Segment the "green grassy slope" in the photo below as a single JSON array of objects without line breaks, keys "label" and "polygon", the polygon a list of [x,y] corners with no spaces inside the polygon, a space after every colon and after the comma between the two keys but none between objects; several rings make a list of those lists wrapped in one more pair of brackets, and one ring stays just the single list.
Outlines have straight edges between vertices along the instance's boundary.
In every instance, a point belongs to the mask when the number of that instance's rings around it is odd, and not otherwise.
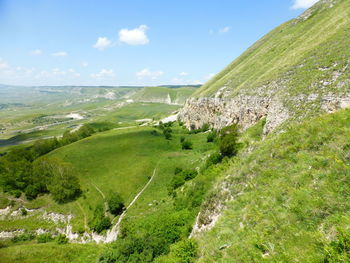
[{"label": "green grassy slope", "polygon": [[[327,251],[324,247],[340,238],[340,232],[349,235],[350,209],[349,197],[350,193],[350,110],[344,110],[337,113],[320,117],[290,128],[284,133],[279,135],[271,134],[263,141],[250,145],[250,150],[233,159],[224,181],[229,188],[234,201],[229,202],[218,222],[212,230],[198,234],[195,238],[199,241],[200,253],[199,262],[349,262],[338,259],[334,261],[323,261]],[[215,189],[212,198],[207,200],[205,207],[210,207],[210,203],[214,203],[219,199],[224,199],[221,191]]]},{"label": "green grassy slope", "polygon": [[[206,143],[206,134],[200,134],[184,135],[194,141],[194,151],[185,151],[181,149],[179,137],[183,136],[185,131],[180,127],[173,127],[173,140],[167,141],[159,130],[157,135],[150,133],[156,129],[148,127],[136,127],[134,128],[113,130],[97,134],[72,144],[60,148],[50,153],[45,157],[59,159],[74,166],[77,172],[84,195],[74,202],[58,206],[48,195],[41,196],[31,202],[17,203],[14,209],[23,205],[27,208],[43,208],[48,212],[53,212],[73,215],[72,223],[74,231],[84,231],[85,225],[92,217],[94,208],[99,204],[103,204],[105,200],[99,190],[107,197],[111,190],[119,192],[128,205],[148,180],[156,167],[158,172],[153,182],[131,209],[129,214],[137,215],[154,211],[155,207],[150,208],[148,204],[156,200],[159,204],[161,200],[168,198],[167,187],[172,177],[175,167],[192,167],[201,164],[203,156],[212,151],[213,145]],[[31,217],[9,219],[0,222],[0,230],[11,230],[20,229],[35,230],[39,228],[50,229],[55,229],[56,226],[42,219],[42,213],[40,211]],[[166,205],[166,203],[161,203],[159,207]]]},{"label": "green grassy slope", "polygon": [[350,43],[350,2],[346,0],[322,0],[314,6],[299,18],[290,21],[278,27],[257,42],[250,48],[221,72],[194,93],[194,97],[212,97],[220,88],[225,87],[226,97],[233,97],[238,94],[257,94],[261,96],[272,94],[281,96],[285,104],[290,104],[296,95],[325,94],[331,93],[342,94],[349,91],[349,84],[350,70],[349,63],[350,51],[349,47]]},{"label": "green grassy slope", "polygon": [[3,263],[43,263],[47,262],[54,263],[93,263],[97,262],[100,253],[103,249],[103,246],[94,245],[90,244],[73,244],[59,245],[48,243],[50,244],[24,244],[16,246],[12,246],[0,249],[1,261]]}]

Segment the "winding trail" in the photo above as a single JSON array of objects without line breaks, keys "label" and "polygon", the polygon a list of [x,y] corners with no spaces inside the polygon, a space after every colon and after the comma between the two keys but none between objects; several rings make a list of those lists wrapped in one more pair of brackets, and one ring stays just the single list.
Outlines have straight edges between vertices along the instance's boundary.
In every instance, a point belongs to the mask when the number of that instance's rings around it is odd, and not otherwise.
[{"label": "winding trail", "polygon": [[104,201],[105,215],[106,216],[108,216],[108,211],[109,209],[108,204],[106,200],[105,194],[102,192],[100,188],[99,188],[94,184],[93,184],[96,189],[101,195]]},{"label": "winding trail", "polygon": [[105,243],[109,243],[115,241],[118,237],[120,231],[120,227],[121,223],[125,216],[128,209],[132,208],[131,207],[137,200],[140,196],[146,189],[149,186],[153,179],[156,173],[157,168],[156,167],[153,171],[152,177],[150,179],[146,184],[134,198],[120,216],[117,222],[110,231],[107,232]]},{"label": "winding trail", "polygon": [[86,232],[89,228],[88,229],[87,217],[85,212],[83,208],[79,202],[78,200],[77,203],[77,204],[82,213],[83,213],[84,217],[84,228]]}]

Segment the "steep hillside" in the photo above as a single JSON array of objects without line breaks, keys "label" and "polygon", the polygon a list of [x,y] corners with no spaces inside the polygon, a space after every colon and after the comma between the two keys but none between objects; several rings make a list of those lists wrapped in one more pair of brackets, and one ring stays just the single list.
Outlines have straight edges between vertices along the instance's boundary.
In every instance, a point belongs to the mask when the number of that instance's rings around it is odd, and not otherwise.
[{"label": "steep hillside", "polygon": [[325,112],[329,112],[350,106],[350,36],[350,2],[346,0],[321,0],[299,17],[278,27],[256,43],[220,73],[194,93],[193,97],[188,100],[180,116],[188,127],[197,128],[208,122],[217,129],[237,121],[245,128],[251,126],[263,117],[267,118],[265,133],[274,129],[286,120],[297,120],[302,117],[312,116]]},{"label": "steep hillside", "polygon": [[[277,135],[272,133],[263,141],[253,144],[245,151],[231,160],[230,168],[222,175],[222,179],[218,184],[202,207],[193,236],[199,243],[199,262],[349,262],[349,247],[350,233],[349,228],[350,216],[349,212],[350,180],[350,110],[344,110],[337,113],[322,116],[287,129],[285,133]],[[226,204],[223,200],[229,200]]]}]

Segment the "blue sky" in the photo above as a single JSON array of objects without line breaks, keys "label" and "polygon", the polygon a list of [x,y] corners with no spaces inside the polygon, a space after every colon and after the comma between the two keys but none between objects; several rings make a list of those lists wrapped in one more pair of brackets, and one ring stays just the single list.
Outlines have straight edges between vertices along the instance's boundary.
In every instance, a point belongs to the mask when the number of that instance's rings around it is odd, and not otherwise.
[{"label": "blue sky", "polygon": [[171,1],[159,0],[42,0],[0,0],[0,83],[19,85],[148,85],[175,84],[193,84],[202,83],[221,70],[257,40],[280,24],[297,16],[318,0],[175,0]]}]

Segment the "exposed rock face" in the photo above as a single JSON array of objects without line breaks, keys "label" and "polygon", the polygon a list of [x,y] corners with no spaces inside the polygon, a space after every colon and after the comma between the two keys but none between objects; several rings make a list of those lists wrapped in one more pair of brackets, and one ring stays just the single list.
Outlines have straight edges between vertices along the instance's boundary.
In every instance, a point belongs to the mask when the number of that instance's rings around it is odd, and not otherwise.
[{"label": "exposed rock face", "polygon": [[271,101],[269,98],[253,96],[239,96],[233,99],[223,98],[200,98],[198,99],[192,98],[187,101],[184,107],[180,112],[179,117],[185,124],[188,128],[193,129],[201,128],[206,122],[216,129],[220,129],[233,123],[239,123],[244,129],[252,125],[268,114],[268,107]]},{"label": "exposed rock face", "polygon": [[[233,98],[190,98],[186,103],[184,107],[179,114],[179,119],[184,122],[189,129],[197,129],[208,123],[212,128],[219,129],[237,122],[241,127],[244,130],[255,124],[261,119],[266,117],[266,124],[264,128],[265,135],[270,132],[287,120],[296,115],[293,111],[284,106],[284,99],[278,97],[268,96],[240,95]],[[340,109],[350,107],[350,93],[342,95],[329,94],[321,97],[316,94],[306,97],[302,96],[295,98],[288,98],[288,100],[293,102],[295,108],[302,107],[302,105],[315,101],[320,104],[320,109],[326,113],[330,113]]]}]

